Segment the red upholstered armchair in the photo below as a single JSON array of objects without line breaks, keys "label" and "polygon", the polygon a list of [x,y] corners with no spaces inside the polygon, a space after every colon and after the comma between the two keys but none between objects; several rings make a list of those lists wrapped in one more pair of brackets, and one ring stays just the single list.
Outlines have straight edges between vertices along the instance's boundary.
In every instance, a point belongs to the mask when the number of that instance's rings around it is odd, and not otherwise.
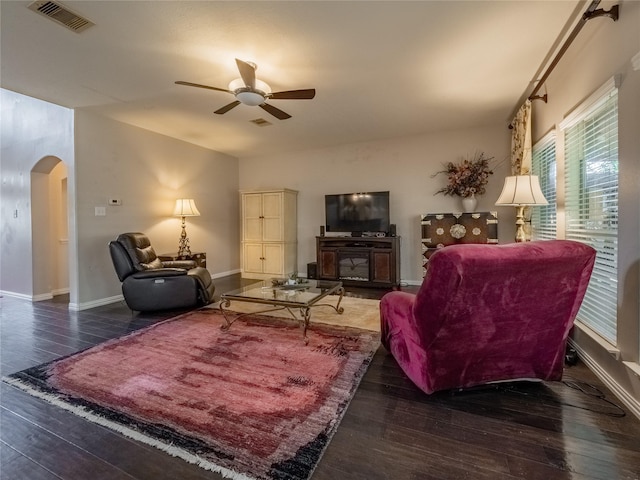
[{"label": "red upholstered armchair", "polygon": [[411,380],[426,393],[450,389],[465,388],[498,381],[526,379],[561,380],[566,340],[587,288],[595,259],[595,249],[581,243],[563,240],[550,240],[502,245],[455,245],[443,248],[431,256],[423,283],[416,295],[399,291],[389,292],[380,302],[382,342]]}]

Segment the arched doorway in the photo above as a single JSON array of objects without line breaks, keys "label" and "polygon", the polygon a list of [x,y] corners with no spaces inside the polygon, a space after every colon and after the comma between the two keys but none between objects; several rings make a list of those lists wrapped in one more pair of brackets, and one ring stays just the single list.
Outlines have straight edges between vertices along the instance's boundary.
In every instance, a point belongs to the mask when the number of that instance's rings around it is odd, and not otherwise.
[{"label": "arched doorway", "polygon": [[66,166],[58,157],[48,156],[41,159],[31,170],[31,206],[33,270],[32,274],[33,288],[33,300],[38,301],[52,298],[57,295],[65,295],[69,293],[68,220],[68,174]]}]

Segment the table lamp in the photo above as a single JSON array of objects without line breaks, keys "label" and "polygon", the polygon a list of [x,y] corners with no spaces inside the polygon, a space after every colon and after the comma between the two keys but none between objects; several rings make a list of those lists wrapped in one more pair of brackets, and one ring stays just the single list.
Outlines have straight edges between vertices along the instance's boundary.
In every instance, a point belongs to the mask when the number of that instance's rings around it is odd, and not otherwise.
[{"label": "table lamp", "polygon": [[523,242],[527,241],[526,235],[524,229],[524,207],[528,206],[543,205],[547,205],[548,203],[541,190],[539,182],[539,177],[534,175],[520,175],[516,176],[507,176],[501,193],[495,205],[512,206],[517,207],[516,220],[516,231],[515,242]]},{"label": "table lamp", "polygon": [[200,216],[200,213],[197,208],[193,199],[177,199],[174,210],[173,215],[181,217],[182,221],[182,229],[179,242],[178,255],[180,256],[191,255],[191,252],[189,244],[189,240],[186,233],[186,222],[185,217],[190,216]]}]

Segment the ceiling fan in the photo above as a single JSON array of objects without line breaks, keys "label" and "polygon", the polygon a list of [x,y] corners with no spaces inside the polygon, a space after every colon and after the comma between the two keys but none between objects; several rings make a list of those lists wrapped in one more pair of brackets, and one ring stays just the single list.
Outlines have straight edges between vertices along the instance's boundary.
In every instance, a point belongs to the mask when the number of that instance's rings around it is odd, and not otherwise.
[{"label": "ceiling fan", "polygon": [[183,81],[175,81],[176,84],[201,88],[225,92],[233,94],[237,99],[213,112],[219,114],[224,114],[237,106],[241,103],[250,106],[258,106],[278,119],[283,120],[290,118],[292,116],[285,112],[265,102],[270,99],[274,100],[285,99],[313,99],[315,95],[315,89],[290,90],[289,91],[271,92],[269,85],[260,80],[256,79],[255,72],[257,68],[256,64],[236,59],[236,63],[241,77],[232,81],[226,89],[204,85]]}]

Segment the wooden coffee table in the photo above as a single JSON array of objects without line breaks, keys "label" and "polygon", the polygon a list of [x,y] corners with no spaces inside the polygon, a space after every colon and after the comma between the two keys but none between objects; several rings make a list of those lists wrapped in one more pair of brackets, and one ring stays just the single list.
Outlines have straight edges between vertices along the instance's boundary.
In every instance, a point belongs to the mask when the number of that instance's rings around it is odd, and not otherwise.
[{"label": "wooden coffee table", "polygon": [[[334,309],[338,314],[342,314],[344,310],[340,305],[344,294],[344,289],[341,282],[331,281],[309,280],[305,284],[273,286],[271,281],[265,281],[222,294],[219,307],[227,323],[220,328],[227,331],[235,321],[243,316],[285,310],[296,320],[300,322],[305,343],[309,343],[306,332],[309,325],[311,314],[311,308],[315,307],[326,306]],[[271,307],[256,312],[242,313],[237,313],[227,310],[234,301],[255,303],[267,305]],[[337,295],[337,301],[335,306],[329,303],[318,303],[330,295]],[[293,309],[298,309],[299,317],[294,313]]]}]

